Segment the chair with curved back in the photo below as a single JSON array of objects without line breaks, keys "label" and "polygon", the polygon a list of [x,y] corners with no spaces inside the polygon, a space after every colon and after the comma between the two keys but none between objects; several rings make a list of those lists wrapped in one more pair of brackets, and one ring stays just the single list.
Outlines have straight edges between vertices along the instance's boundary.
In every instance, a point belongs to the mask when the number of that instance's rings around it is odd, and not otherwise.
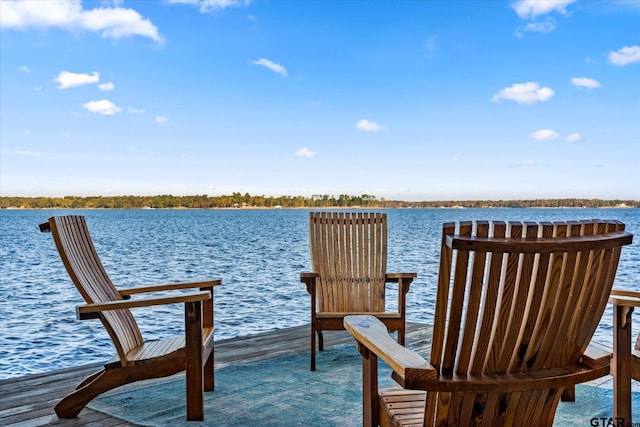
[{"label": "chair with curved back", "polygon": [[[407,292],[417,273],[387,273],[387,216],[383,213],[310,212],[309,225],[310,247],[313,272],[301,273],[300,280],[305,283],[311,298],[311,371],[315,370],[316,333],[318,337],[319,351],[323,350],[323,330],[344,330],[343,319],[347,314],[371,314],[382,320],[389,329],[397,332],[397,339],[400,344],[404,344],[405,334],[405,305]],[[385,311],[386,283],[398,283],[398,311]]]},{"label": "chair with curved back", "polygon": [[[186,370],[186,420],[204,420],[204,391],[214,390],[213,319],[213,287],[221,284],[220,280],[152,286],[118,290],[112,283],[97,254],[83,216],[60,216],[50,218],[48,222],[40,226],[41,231],[50,231],[66,270],[87,304],[76,307],[79,320],[100,319],[112,340],[117,352],[116,356],[105,364],[103,369],[93,374],[80,383],[75,390],[54,407],[59,418],[74,418],[95,397],[104,392],[119,386],[141,380],[162,377]],[[158,341],[144,341],[130,308],[183,303],[185,308],[185,335]],[[140,299],[129,299],[133,295],[152,292],[189,289],[196,287],[199,291],[174,295]]]},{"label": "chair with curved back", "polygon": [[[365,426],[506,425],[551,425],[562,394],[573,386],[608,374],[611,357],[608,352],[591,352],[588,346],[602,316],[613,284],[622,246],[631,243],[632,237],[618,221],[593,221],[546,223],[495,222],[491,224],[485,221],[444,224],[430,358],[428,362],[419,354],[403,347],[390,338],[384,326],[371,316],[347,316],[344,321],[346,329],[356,338],[363,361],[363,420]],[[392,377],[402,387],[378,388],[377,364],[380,357],[393,369]]]}]

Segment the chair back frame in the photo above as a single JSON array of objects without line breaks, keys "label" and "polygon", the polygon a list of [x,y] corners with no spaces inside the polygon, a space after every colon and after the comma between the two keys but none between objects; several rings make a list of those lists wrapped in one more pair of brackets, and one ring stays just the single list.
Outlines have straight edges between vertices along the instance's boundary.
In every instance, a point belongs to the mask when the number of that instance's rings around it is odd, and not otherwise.
[{"label": "chair back frame", "polygon": [[[622,245],[631,243],[632,236],[624,231],[624,224],[617,221],[590,220],[549,223],[519,222],[461,222],[458,227],[453,223],[444,224],[430,362],[443,377],[453,378],[508,374],[519,375],[541,370],[562,369],[578,362],[588,346],[604,311],[614,280]],[[507,416],[519,416],[527,411],[517,410],[527,406],[541,419],[552,420],[563,389],[559,386],[556,390],[524,391],[514,394],[497,391],[486,393],[427,393],[425,412],[425,425],[435,425],[439,420],[465,413],[473,419],[473,411],[463,412],[462,408],[484,407],[484,420],[498,419],[501,411]]]},{"label": "chair back frame", "polygon": [[[53,217],[49,222],[53,238],[63,263],[76,288],[88,304],[93,304],[124,300],[112,282],[102,264],[93,243],[84,216],[65,216]],[[143,337],[133,315],[129,309],[123,309],[100,312],[100,319],[107,331],[113,342],[122,366],[127,366],[126,354],[133,349],[143,344]]]}]

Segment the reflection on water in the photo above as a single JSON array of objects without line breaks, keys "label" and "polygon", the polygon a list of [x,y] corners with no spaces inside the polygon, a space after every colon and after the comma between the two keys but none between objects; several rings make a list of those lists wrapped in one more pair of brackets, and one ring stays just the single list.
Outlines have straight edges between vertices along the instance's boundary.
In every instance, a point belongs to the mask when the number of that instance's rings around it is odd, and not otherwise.
[{"label": "reflection on water", "polygon": [[[224,284],[215,291],[216,340],[251,334],[309,323],[309,299],[303,284],[299,282],[299,273],[311,269],[308,248],[308,210],[84,210],[80,211],[4,210],[0,212],[0,306],[0,378],[7,378],[107,360],[113,353],[111,341],[99,321],[77,321],[74,306],[83,302],[62,266],[50,235],[38,232],[38,225],[53,215],[78,214],[86,216],[98,253],[117,287],[124,288],[163,283],[221,278]],[[407,298],[407,316],[410,321],[432,323],[438,266],[441,226],[442,222],[479,219],[548,221],[597,218],[622,220],[636,237],[633,245],[624,248],[615,286],[640,290],[640,209],[399,209],[388,211],[388,271],[393,272],[416,271],[418,275]],[[181,333],[182,327],[182,306],[174,305],[133,310],[146,339],[157,339]],[[608,310],[597,333],[599,341],[611,341],[611,310]],[[390,292],[389,301],[395,302],[394,292]]]}]

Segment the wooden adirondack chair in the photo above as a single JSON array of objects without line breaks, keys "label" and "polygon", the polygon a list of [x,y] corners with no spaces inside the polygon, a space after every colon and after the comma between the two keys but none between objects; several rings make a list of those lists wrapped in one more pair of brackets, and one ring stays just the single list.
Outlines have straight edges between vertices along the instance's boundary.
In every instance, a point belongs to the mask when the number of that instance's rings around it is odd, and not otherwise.
[{"label": "wooden adirondack chair", "polygon": [[[618,221],[595,221],[544,223],[489,223],[484,221],[460,223],[458,232],[454,223],[444,224],[430,361],[392,341],[382,323],[369,316],[347,316],[344,321],[346,329],[357,339],[359,350],[363,357],[363,420],[365,426],[502,425],[551,425],[564,389],[609,374],[610,353],[586,351],[605,308],[614,279],[622,246],[631,243],[632,237]],[[393,368],[392,378],[401,386],[378,390],[377,364],[378,356]]]},{"label": "wooden adirondack chair", "polygon": [[[315,371],[316,333],[318,337],[319,351],[323,350],[323,330],[344,330],[343,320],[346,315],[367,313],[377,317],[392,331],[397,331],[397,341],[404,346],[405,334],[405,303],[410,284],[417,275],[413,273],[386,273],[387,253],[387,216],[382,213],[341,213],[311,212],[309,225],[310,247],[313,272],[302,272],[300,280],[305,283],[311,298],[311,370]],[[385,303],[386,283],[398,283],[398,310],[394,312],[385,312]]]},{"label": "wooden adirondack chair", "polygon": [[[103,267],[91,239],[84,217],[80,216],[51,217],[48,222],[40,226],[42,231],[51,231],[60,256],[69,275],[87,304],[77,306],[78,319],[100,319],[108,332],[118,354],[105,364],[103,369],[90,376],[80,383],[75,391],[67,396],[54,407],[59,418],[74,418],[95,397],[104,392],[119,386],[141,380],[162,377],[186,371],[187,420],[204,420],[204,390],[214,390],[213,321],[213,287],[221,284],[220,280],[153,286],[130,289],[117,290]],[[165,340],[145,342],[130,309],[136,307],[143,307],[184,302],[185,310],[185,335]],[[143,293],[186,289],[198,287],[199,291],[172,296],[138,299],[130,299],[131,296]]]},{"label": "wooden adirondack chair", "polygon": [[610,302],[614,307],[614,347],[612,367],[612,374],[614,378],[614,418],[624,420],[624,425],[632,425],[631,388],[631,378],[640,381],[640,332],[638,335],[634,346],[632,346],[632,321],[631,316],[635,307],[640,307],[640,292],[620,290],[613,289],[611,293]]}]

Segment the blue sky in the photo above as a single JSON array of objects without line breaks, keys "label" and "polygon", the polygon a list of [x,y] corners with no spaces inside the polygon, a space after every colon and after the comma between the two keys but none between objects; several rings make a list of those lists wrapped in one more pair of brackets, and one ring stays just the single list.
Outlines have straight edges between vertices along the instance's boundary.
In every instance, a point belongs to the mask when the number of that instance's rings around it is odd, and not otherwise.
[{"label": "blue sky", "polygon": [[246,1],[224,0],[108,1],[0,1],[0,196],[177,195],[249,193],[257,195],[373,195],[390,199],[427,200],[564,198],[640,199],[640,1],[593,0],[523,1]]}]

